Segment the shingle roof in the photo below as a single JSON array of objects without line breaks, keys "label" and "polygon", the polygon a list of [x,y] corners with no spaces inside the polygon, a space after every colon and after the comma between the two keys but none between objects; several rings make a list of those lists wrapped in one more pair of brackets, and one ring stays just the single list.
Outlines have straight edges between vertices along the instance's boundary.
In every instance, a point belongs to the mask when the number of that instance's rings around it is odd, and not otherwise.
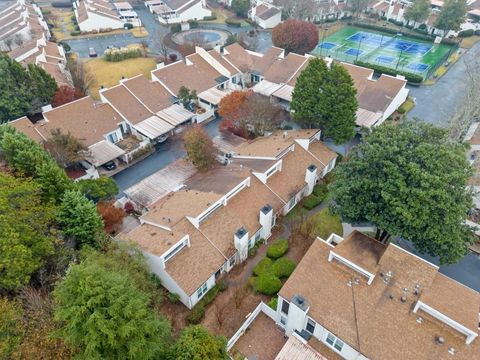
[{"label": "shingle roof", "polygon": [[[465,336],[461,335],[445,324],[421,311],[416,314],[412,314],[412,309],[417,300],[428,301],[440,311],[444,311],[450,316],[474,326],[478,320],[478,313],[480,306],[480,294],[457,284],[452,280],[438,274],[437,267],[391,244],[387,246],[378,263],[376,276],[371,285],[366,284],[366,279],[336,260],[328,261],[330,250],[337,251],[337,247],[334,248],[316,239],[278,295],[289,300],[295,295],[302,295],[310,304],[309,316],[321,325],[367,357],[373,359],[451,359],[448,349],[452,347],[456,350],[455,359],[475,359],[480,352],[480,341],[475,340],[469,345],[465,345]],[[386,274],[389,270],[392,274],[390,281],[386,284],[380,274]],[[445,340],[445,344],[440,346],[434,340],[441,335]],[[353,281],[356,277],[360,280],[359,285],[347,286],[348,281]],[[360,233],[354,232],[342,242],[358,237]],[[360,259],[358,254],[349,254],[348,257],[356,261]],[[416,283],[420,285],[418,296],[413,293]],[[365,238],[362,234],[364,243],[376,240]],[[422,316],[423,322],[417,323],[417,316]],[[406,296],[406,302],[399,301],[401,296]]]}]

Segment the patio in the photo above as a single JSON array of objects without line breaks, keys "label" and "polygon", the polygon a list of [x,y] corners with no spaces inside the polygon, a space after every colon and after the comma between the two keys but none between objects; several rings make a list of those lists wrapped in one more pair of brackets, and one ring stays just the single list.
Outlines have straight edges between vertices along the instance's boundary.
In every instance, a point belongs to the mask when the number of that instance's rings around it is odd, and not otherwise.
[{"label": "patio", "polygon": [[274,360],[277,355],[285,344],[287,340],[284,334],[270,317],[261,312],[255,319],[252,324],[245,333],[235,344],[232,353],[240,352],[244,356],[250,359],[267,360]]}]

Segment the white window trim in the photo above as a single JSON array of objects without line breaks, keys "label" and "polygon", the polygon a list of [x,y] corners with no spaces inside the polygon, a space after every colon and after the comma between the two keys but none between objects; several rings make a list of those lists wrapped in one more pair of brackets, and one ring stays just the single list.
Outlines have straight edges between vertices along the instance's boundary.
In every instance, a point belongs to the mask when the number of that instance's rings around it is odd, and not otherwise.
[{"label": "white window trim", "polygon": [[[325,339],[325,344],[327,345],[333,350],[338,353],[341,353],[345,344],[343,341],[333,334],[329,332],[327,332],[327,336]],[[333,342],[331,345],[328,341],[329,336],[333,338]],[[334,346],[339,345],[340,347],[340,349],[338,349]]]}]

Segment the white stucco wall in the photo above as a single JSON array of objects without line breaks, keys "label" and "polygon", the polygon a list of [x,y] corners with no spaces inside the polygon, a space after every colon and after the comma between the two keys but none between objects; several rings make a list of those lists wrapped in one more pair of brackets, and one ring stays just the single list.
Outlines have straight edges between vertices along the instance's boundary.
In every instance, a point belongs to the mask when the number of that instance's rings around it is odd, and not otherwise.
[{"label": "white stucco wall", "polygon": [[275,15],[266,20],[263,20],[258,17],[255,18],[256,21],[259,26],[264,29],[269,29],[273,28],[279,24],[280,22],[281,24],[281,13],[279,13]]},{"label": "white stucco wall", "polygon": [[[90,12],[89,13],[88,19],[78,24],[81,31],[90,31],[102,29],[110,28],[114,29],[123,28],[125,23],[124,21],[116,20],[115,19],[103,16]],[[77,18],[78,20],[78,15]]]},{"label": "white stucco wall", "polygon": [[382,120],[376,124],[376,126],[380,125],[382,123],[390,116],[407,100],[409,92],[409,89],[407,89],[405,84],[404,88],[396,95],[396,96],[392,101],[385,111],[382,117]]}]

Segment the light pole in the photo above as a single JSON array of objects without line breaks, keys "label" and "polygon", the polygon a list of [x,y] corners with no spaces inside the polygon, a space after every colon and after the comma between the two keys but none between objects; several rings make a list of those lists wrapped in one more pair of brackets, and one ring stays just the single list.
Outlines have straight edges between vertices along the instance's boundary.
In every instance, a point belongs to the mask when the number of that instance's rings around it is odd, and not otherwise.
[{"label": "light pole", "polygon": [[400,52],[398,60],[396,66],[395,70],[397,70],[400,62],[401,61],[401,57],[403,53],[403,48],[402,46],[401,52]]},{"label": "light pole", "polygon": [[[380,42],[380,47],[381,47],[383,42],[384,32],[385,30],[382,31],[381,41]],[[387,24],[385,23],[381,26],[383,26],[383,29],[384,29],[386,28]]]},{"label": "light pole", "polygon": [[358,60],[359,53],[361,44],[364,37],[363,33],[361,36],[357,50],[355,62],[359,61]]},{"label": "light pole", "polygon": [[[320,56],[322,56],[322,51],[325,38],[326,34],[326,33],[328,30],[328,28],[323,29],[323,26],[322,29],[322,39],[320,49]],[[327,50],[327,56],[328,54],[328,48]]]}]

